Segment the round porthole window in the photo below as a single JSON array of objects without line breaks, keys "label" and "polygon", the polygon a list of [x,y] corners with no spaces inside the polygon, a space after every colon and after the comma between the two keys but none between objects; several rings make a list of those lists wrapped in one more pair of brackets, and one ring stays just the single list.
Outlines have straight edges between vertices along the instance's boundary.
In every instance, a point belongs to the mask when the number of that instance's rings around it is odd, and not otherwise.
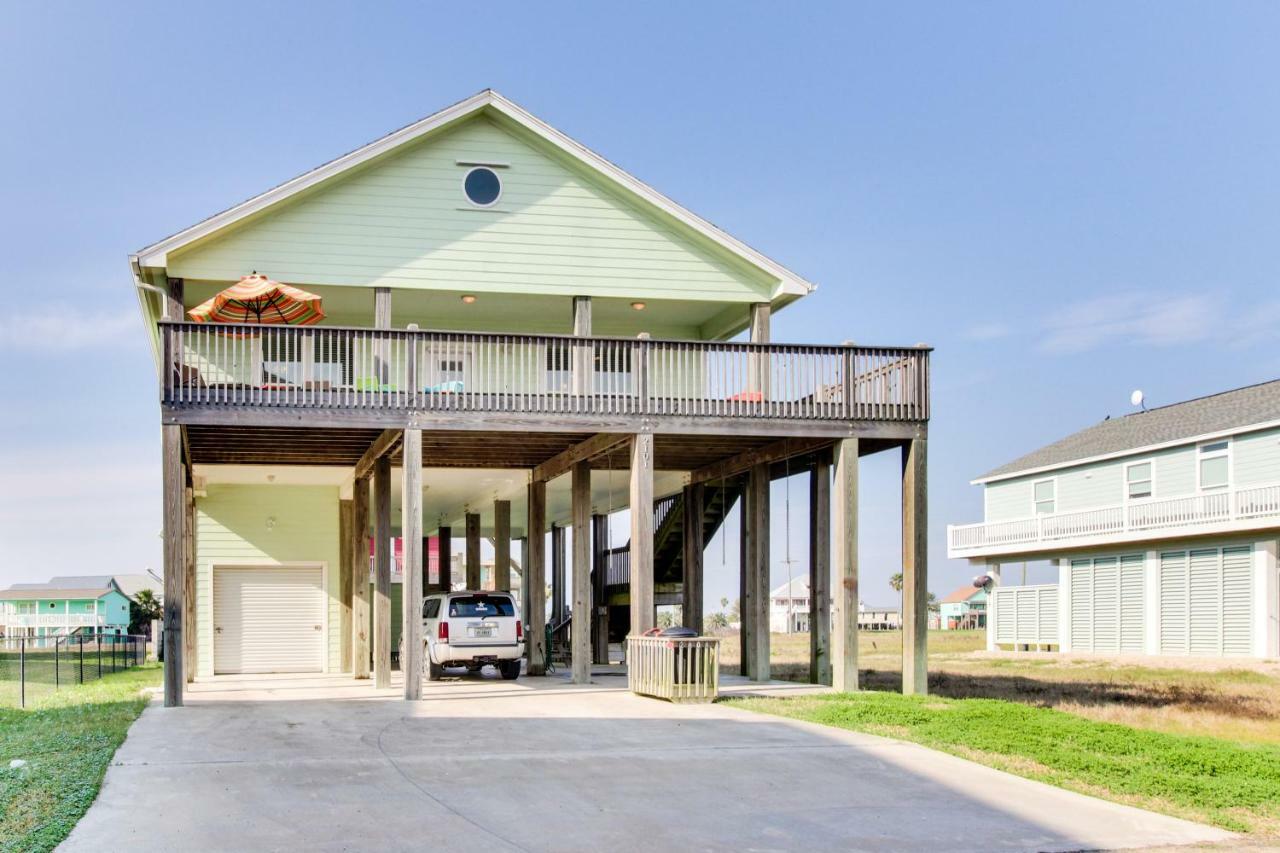
[{"label": "round porthole window", "polygon": [[464,191],[469,201],[477,206],[488,207],[496,203],[500,197],[502,188],[500,179],[494,170],[484,167],[478,167],[469,171],[464,180]]}]

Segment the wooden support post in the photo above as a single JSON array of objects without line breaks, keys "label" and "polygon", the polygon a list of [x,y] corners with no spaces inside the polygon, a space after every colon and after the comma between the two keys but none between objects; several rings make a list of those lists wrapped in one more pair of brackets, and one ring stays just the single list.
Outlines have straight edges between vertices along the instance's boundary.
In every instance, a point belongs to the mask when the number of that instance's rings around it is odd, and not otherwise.
[{"label": "wooden support post", "polygon": [[184,649],[185,653],[184,668],[186,683],[193,683],[198,665],[196,598],[196,540],[195,505],[192,487],[184,487]]},{"label": "wooden support post", "polygon": [[352,562],[355,548],[353,542],[356,535],[353,529],[353,500],[339,500],[339,652],[340,672],[352,672],[352,651],[353,645],[352,622],[353,600],[353,579]]},{"label": "wooden support post", "polygon": [[571,471],[571,510],[573,537],[573,597],[571,635],[571,670],[573,683],[585,684],[590,682],[591,659],[590,641],[592,616],[590,571],[591,565],[591,534],[590,530],[591,504],[590,462],[582,461],[575,464]]},{"label": "wooden support post", "polygon": [[592,652],[593,663],[608,664],[608,619],[607,596],[608,532],[609,516],[602,514],[597,514],[592,516]]},{"label": "wooden support post", "polygon": [[496,500],[494,504],[494,547],[495,553],[494,586],[496,590],[511,591],[511,507],[509,501]]},{"label": "wooden support post", "polygon": [[[592,389],[593,357],[592,348],[589,343],[573,344],[572,359],[572,391],[576,396],[590,393]],[[589,337],[592,333],[592,306],[590,297],[576,296],[573,299],[573,335],[579,337]]]},{"label": "wooden support post", "polygon": [[565,604],[566,586],[566,544],[564,528],[552,522],[551,529],[551,591],[552,595],[551,614],[553,624],[558,624],[563,620],[567,609]]},{"label": "wooden support post", "polygon": [[437,532],[438,574],[437,591],[447,592],[452,589],[452,555],[451,526],[440,526]]},{"label": "wooden support post", "polygon": [[810,682],[829,686],[832,682],[831,665],[831,503],[830,462],[825,452],[819,453],[810,474],[809,581]]},{"label": "wooden support post", "polygon": [[185,283],[183,278],[168,278],[166,282],[166,291],[162,311],[164,320],[177,321],[183,320],[185,315],[184,302]]},{"label": "wooden support post", "polygon": [[392,319],[391,312],[391,290],[387,287],[374,287],[374,328],[387,329],[391,328]]},{"label": "wooden support post", "polygon": [[369,561],[369,526],[370,482],[368,476],[356,478],[353,485],[350,564],[352,599],[351,635],[352,655],[352,672],[355,679],[368,679],[370,675],[370,629],[371,615]]},{"label": "wooden support post", "polygon": [[546,482],[534,480],[528,485],[527,516],[526,530],[528,545],[523,581],[523,591],[528,600],[526,665],[527,675],[536,676],[545,675],[547,651],[545,641],[545,566]]},{"label": "wooden support post", "polygon": [[770,506],[769,495],[770,485],[769,466],[763,463],[751,468],[748,479],[747,567],[749,592],[751,599],[753,632],[749,640],[753,668],[750,678],[764,683],[770,680],[770,556],[769,528],[770,524]]},{"label": "wooden support post", "polygon": [[391,669],[390,665],[391,643],[390,581],[391,568],[390,459],[385,454],[375,462],[373,483],[374,499],[374,590],[373,611],[374,615],[373,638],[374,678],[375,688],[382,689],[390,687]]},{"label": "wooden support post", "polygon": [[185,486],[182,452],[182,425],[164,424],[162,428],[162,476],[164,615],[163,637],[164,653],[163,678],[164,706],[171,707],[182,706],[185,681],[183,662],[184,647],[183,640],[184,592],[185,582],[184,503],[183,497]]},{"label": "wooden support post", "polygon": [[404,699],[417,700],[422,698],[423,645],[422,621],[423,579],[422,435],[420,429],[405,429],[403,445],[402,511],[401,530],[403,541],[402,633],[400,668],[404,677]]},{"label": "wooden support post", "polygon": [[654,554],[653,476],[654,472],[654,436],[648,433],[640,433],[631,438],[629,505],[631,521],[630,560],[630,636],[639,636],[655,625]]},{"label": "wooden support post", "polygon": [[480,544],[481,534],[481,516],[477,513],[465,513],[465,562],[466,584],[468,590],[480,590],[482,586],[482,574]]},{"label": "wooden support post", "polygon": [[518,547],[521,582],[520,602],[522,623],[527,629],[530,623],[529,615],[528,570],[528,562],[527,529],[526,536],[518,538]]},{"label": "wooden support post", "polygon": [[703,559],[705,547],[703,526],[705,495],[705,486],[699,483],[684,487],[683,495],[685,516],[683,527],[684,538],[683,545],[682,624],[702,634],[704,630],[704,612]]},{"label": "wooden support post", "polygon": [[[378,329],[391,329],[391,290],[386,287],[375,287],[374,292],[374,327]],[[390,381],[390,366],[389,361],[390,351],[389,342],[384,338],[375,342],[374,351],[374,364],[377,383],[381,386],[386,386]]]},{"label": "wooden support post", "polygon": [[904,443],[902,459],[902,534],[903,538],[902,643],[903,651],[902,690],[904,694],[927,694],[927,628],[928,624],[927,595],[927,492],[926,469],[927,439],[917,438]]},{"label": "wooden support post", "polygon": [[[770,363],[768,354],[751,351],[748,357],[748,386],[750,390],[760,391],[764,399],[768,399],[770,387]],[[750,309],[749,333],[751,343],[768,343],[770,339],[770,325],[771,307],[769,303],[753,303]]]},{"label": "wooden support post", "polygon": [[857,439],[845,439],[834,446],[834,480],[831,521],[834,546],[834,585],[831,591],[834,608],[834,623],[831,630],[831,656],[832,684],[839,691],[853,691],[859,688],[858,657],[858,469],[859,450]]},{"label": "wooden support post", "polygon": [[754,635],[753,625],[754,619],[754,608],[750,605],[753,598],[753,590],[749,583],[749,546],[748,542],[749,510],[749,489],[744,485],[739,503],[739,596],[738,601],[739,623],[739,645],[740,675],[750,678],[754,670],[754,645],[751,639]]}]

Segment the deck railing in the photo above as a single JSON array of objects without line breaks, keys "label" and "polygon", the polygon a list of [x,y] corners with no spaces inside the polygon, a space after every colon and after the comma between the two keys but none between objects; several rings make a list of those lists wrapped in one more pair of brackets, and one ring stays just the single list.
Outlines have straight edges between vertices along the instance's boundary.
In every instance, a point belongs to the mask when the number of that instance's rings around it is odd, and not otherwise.
[{"label": "deck railing", "polygon": [[106,624],[104,615],[88,613],[84,614],[50,613],[0,613],[0,624],[18,627],[73,627],[98,626]]},{"label": "deck railing", "polygon": [[1103,535],[1134,534],[1178,528],[1191,530],[1258,521],[1280,521],[1280,483],[1159,500],[1146,500],[1069,513],[1044,514],[1030,518],[984,524],[952,525],[947,528],[950,551],[957,556],[972,551],[1010,546],[1065,542]]},{"label": "deck railing", "polygon": [[164,369],[161,396],[165,404],[397,409],[436,412],[511,412],[541,414],[606,414],[693,417],[746,417],[779,419],[924,421],[929,417],[929,349],[746,343],[329,327],[290,327],[162,322],[160,328]]}]

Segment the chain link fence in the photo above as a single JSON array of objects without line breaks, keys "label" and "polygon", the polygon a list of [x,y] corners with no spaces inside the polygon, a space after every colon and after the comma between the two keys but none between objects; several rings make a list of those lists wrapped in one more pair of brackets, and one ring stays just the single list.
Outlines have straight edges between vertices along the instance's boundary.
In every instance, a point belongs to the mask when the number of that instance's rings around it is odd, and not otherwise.
[{"label": "chain link fence", "polygon": [[0,638],[0,704],[20,707],[62,688],[93,681],[105,675],[141,665],[146,659],[146,638],[142,636],[107,633],[86,633],[59,637],[22,637]]}]

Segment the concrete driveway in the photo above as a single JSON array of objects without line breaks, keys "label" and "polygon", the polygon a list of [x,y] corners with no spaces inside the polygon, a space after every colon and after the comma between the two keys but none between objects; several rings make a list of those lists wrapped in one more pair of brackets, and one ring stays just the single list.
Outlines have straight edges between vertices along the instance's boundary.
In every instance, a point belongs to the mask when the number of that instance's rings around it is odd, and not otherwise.
[{"label": "concrete driveway", "polygon": [[675,706],[626,694],[618,678],[602,678],[599,685],[575,687],[559,679],[464,679],[426,685],[426,701],[410,704],[342,677],[224,679],[196,686],[185,709],[148,708],[134,726],[109,772],[98,800],[61,849],[71,851],[162,849],[191,851],[518,850],[542,851],[769,850],[1068,850],[1175,845],[1231,839],[1225,832],[1051,788],[906,743],[713,706]]}]

